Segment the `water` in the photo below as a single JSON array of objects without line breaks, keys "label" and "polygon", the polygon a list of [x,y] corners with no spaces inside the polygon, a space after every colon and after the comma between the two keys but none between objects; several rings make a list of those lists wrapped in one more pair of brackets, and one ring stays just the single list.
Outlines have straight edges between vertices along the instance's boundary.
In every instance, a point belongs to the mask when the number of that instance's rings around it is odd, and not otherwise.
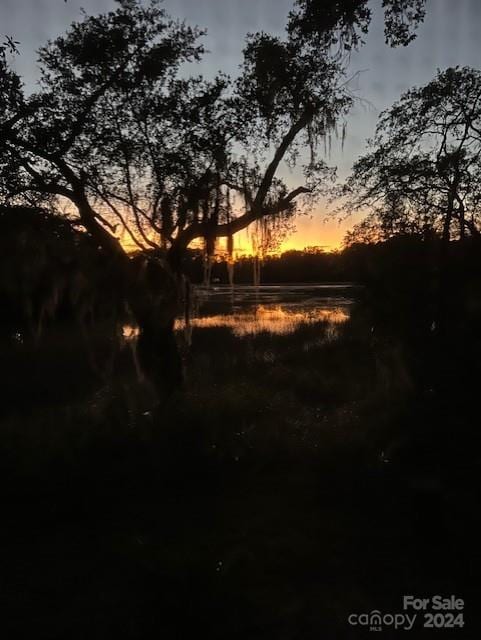
[{"label": "water", "polygon": [[[191,323],[193,328],[228,327],[237,336],[251,335],[262,332],[277,334],[291,334],[303,325],[326,321],[334,325],[345,322],[349,317],[351,307],[355,300],[356,287],[351,284],[297,284],[287,285],[237,286],[233,289],[228,286],[214,286],[209,289],[200,286],[196,292],[196,306]],[[185,328],[184,321],[180,318],[175,326],[179,329]]]}]

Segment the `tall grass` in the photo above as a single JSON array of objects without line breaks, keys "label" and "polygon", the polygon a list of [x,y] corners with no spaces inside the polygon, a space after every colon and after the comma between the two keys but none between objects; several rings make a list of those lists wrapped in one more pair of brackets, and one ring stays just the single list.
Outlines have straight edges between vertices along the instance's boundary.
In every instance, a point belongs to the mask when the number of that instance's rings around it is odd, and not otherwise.
[{"label": "tall grass", "polygon": [[403,593],[456,593],[456,583],[469,573],[468,534],[453,526],[448,512],[475,531],[470,506],[476,497],[463,475],[444,466],[459,449],[447,435],[453,411],[432,385],[420,386],[415,346],[385,336],[370,310],[360,306],[334,334],[328,323],[309,324],[290,335],[258,334],[237,338],[226,328],[195,329],[186,386],[152,409],[134,377],[125,371],[116,379],[85,385],[83,369],[70,368],[70,376],[79,393],[37,403],[37,409],[11,406],[0,427],[3,513],[10,526],[2,531],[4,559],[4,600],[11,613],[5,621],[10,634],[35,630],[36,638],[189,638],[201,631],[213,638],[275,638],[354,637],[346,622],[349,612],[398,607]]}]

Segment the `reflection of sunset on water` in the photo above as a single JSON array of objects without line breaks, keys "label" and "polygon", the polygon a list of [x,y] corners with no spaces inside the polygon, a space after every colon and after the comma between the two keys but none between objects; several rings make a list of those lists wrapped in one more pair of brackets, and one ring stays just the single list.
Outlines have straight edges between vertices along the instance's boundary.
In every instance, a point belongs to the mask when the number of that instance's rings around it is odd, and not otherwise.
[{"label": "reflection of sunset on water", "polygon": [[[287,307],[280,305],[269,307],[258,305],[257,307],[233,313],[212,315],[191,320],[192,327],[199,328],[213,328],[226,327],[232,330],[233,334],[240,337],[265,332],[282,335],[293,333],[303,325],[321,322],[328,322],[334,324],[339,324],[348,320],[349,316],[345,310],[338,307],[330,308],[312,308],[304,310],[291,310]],[[184,320],[180,319],[176,323],[176,329],[181,330],[186,326]]]},{"label": "reflection of sunset on water", "polygon": [[122,328],[122,336],[125,341],[129,341],[138,338],[139,334],[139,327],[135,325],[131,324],[124,324]]}]

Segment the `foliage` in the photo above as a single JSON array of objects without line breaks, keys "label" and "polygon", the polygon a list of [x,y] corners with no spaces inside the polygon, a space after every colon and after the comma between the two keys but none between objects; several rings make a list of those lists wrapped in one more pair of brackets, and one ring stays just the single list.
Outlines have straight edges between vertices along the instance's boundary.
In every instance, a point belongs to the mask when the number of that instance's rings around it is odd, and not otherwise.
[{"label": "foliage", "polygon": [[457,67],[438,72],[434,79],[424,87],[411,89],[392,107],[381,115],[374,139],[369,142],[370,151],[355,163],[352,174],[339,193],[346,198],[344,211],[368,211],[368,215],[355,229],[347,241],[383,239],[399,233],[438,234],[446,239],[479,234],[481,227],[481,71],[466,67]]},{"label": "foliage", "polygon": [[54,215],[45,209],[20,207],[0,207],[0,299],[2,307],[1,338],[3,346],[22,345],[33,342],[38,346],[42,330],[70,326],[74,326],[79,333],[95,322],[99,323],[108,319],[113,336],[122,311],[122,283],[112,270],[111,259],[97,248],[88,235],[79,231],[65,216]]},{"label": "foliage", "polygon": [[[286,221],[294,215],[301,195],[305,205],[314,200],[330,174],[316,153],[319,141],[326,138],[349,108],[353,98],[343,77],[347,60],[332,50],[337,42],[347,51],[361,44],[360,34],[366,33],[371,15],[366,2],[326,2],[299,1],[290,15],[285,40],[262,33],[248,35],[240,77],[234,82],[222,74],[209,81],[189,73],[188,64],[198,61],[205,51],[199,41],[204,32],[169,18],[157,0],[144,5],[138,0],[117,0],[117,9],[73,23],[66,34],[45,45],[39,52],[40,90],[25,96],[19,78],[6,62],[6,42],[0,57],[2,120],[0,124],[0,193],[3,201],[15,204],[47,202],[54,206],[67,205],[99,244],[117,253],[123,252],[116,238],[125,233],[132,246],[169,249],[172,263],[178,266],[180,253],[196,238],[203,238],[210,253],[217,237],[229,237],[260,218]],[[386,29],[393,35],[391,44],[405,43],[408,34],[398,30],[399,24],[415,26],[423,17],[421,0],[386,1]],[[299,160],[299,145],[308,142],[312,154],[304,164],[305,184],[291,190],[278,175],[281,162]]]},{"label": "foliage", "polygon": [[[289,31],[296,39],[304,41],[308,40],[316,47],[338,45],[340,51],[351,51],[363,43],[362,36],[367,34],[372,15],[368,0],[330,0],[326,1],[312,0],[296,0],[297,9],[290,14]],[[425,15],[424,0],[383,0],[382,4],[385,16],[385,33],[386,43],[393,47],[400,45],[405,46],[415,38],[415,29],[423,20]]]}]

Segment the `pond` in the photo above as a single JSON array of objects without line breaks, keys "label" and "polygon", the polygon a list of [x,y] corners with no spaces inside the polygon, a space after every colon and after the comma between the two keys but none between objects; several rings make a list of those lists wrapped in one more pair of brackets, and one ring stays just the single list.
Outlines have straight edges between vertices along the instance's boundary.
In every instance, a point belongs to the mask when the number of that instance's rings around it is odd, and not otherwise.
[{"label": "pond", "polygon": [[[194,311],[191,321],[192,328],[228,327],[237,336],[251,335],[263,332],[278,334],[288,334],[294,332],[303,325],[326,321],[334,325],[345,322],[349,317],[358,287],[350,283],[337,284],[312,284],[244,286],[214,286],[210,288],[196,287]],[[178,319],[175,326],[180,330],[186,327],[183,319]]]}]

